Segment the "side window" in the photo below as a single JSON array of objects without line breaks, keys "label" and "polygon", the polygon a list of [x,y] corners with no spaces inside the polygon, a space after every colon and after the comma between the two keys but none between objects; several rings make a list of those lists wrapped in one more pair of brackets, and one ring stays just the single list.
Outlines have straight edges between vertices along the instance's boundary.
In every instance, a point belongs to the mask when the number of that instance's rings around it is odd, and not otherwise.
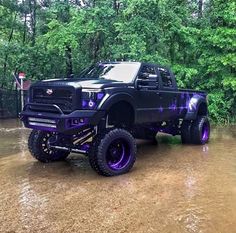
[{"label": "side window", "polygon": [[170,88],[174,87],[173,86],[172,79],[170,74],[169,71],[166,70],[162,68],[157,69],[159,70],[161,79],[162,81],[163,87]]},{"label": "side window", "polygon": [[156,74],[154,66],[143,66],[141,72],[148,74]]},{"label": "side window", "polygon": [[152,66],[144,65],[141,69],[140,73],[141,77],[143,75],[156,74],[154,66]]},{"label": "side window", "polygon": [[[143,65],[140,70],[138,75],[138,79],[143,80],[141,84],[144,88],[145,86],[149,89],[157,89],[159,86],[158,78],[155,67],[151,65]],[[153,75],[153,77],[149,76],[152,75]]]}]

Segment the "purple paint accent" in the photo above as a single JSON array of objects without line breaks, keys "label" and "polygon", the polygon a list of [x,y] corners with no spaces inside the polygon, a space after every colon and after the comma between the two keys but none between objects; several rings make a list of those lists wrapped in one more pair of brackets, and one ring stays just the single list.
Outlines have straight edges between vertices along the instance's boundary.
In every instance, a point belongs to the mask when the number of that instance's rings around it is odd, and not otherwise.
[{"label": "purple paint accent", "polygon": [[186,107],[188,108],[190,100],[191,99],[189,93],[187,93],[186,98]]},{"label": "purple paint accent", "polygon": [[82,101],[82,106],[83,108],[87,106],[87,101],[83,100]]},{"label": "purple paint accent", "polygon": [[80,147],[81,150],[85,150],[87,153],[90,147],[90,144],[88,143],[84,144]]},{"label": "purple paint accent", "polygon": [[104,97],[104,93],[98,93],[97,95],[97,99],[100,100]]},{"label": "purple paint accent", "polygon": [[202,133],[202,141],[205,142],[209,139],[209,133],[210,129],[208,124],[205,123],[203,126]]},{"label": "purple paint accent", "polygon": [[174,111],[177,109],[176,105],[173,105],[172,107],[172,111],[173,109]]},{"label": "purple paint accent", "polygon": [[111,143],[107,151],[106,156],[107,165],[113,170],[120,170],[124,168],[129,162],[131,157],[130,153],[130,149],[127,143],[118,139],[114,141],[113,141],[112,145]]},{"label": "purple paint accent", "polygon": [[175,111],[177,108],[176,104],[177,106],[176,101],[170,105],[169,108],[171,110]]},{"label": "purple paint accent", "polygon": [[90,100],[87,101],[85,100],[82,101],[82,107],[84,108],[88,108],[92,109],[96,106],[96,102],[95,101],[90,99]]},{"label": "purple paint accent", "polygon": [[179,113],[180,115],[185,108],[184,106],[180,106],[179,109]]}]

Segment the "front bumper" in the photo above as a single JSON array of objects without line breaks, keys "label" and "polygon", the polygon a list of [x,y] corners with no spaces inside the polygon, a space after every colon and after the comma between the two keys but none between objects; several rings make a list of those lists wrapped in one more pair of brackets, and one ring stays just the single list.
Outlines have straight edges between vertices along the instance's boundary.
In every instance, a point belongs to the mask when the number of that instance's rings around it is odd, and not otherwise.
[{"label": "front bumper", "polygon": [[[26,104],[23,110],[20,114],[20,119],[24,122],[25,127],[39,130],[71,134],[75,133],[89,126],[96,126],[99,122],[105,115],[105,111],[93,110],[76,110],[69,114],[64,114],[60,108],[56,105],[40,104],[36,104],[30,103]],[[43,112],[37,112],[30,110],[30,106],[37,106],[35,105],[43,107],[43,106],[47,107],[49,106],[55,109],[55,113]]]}]

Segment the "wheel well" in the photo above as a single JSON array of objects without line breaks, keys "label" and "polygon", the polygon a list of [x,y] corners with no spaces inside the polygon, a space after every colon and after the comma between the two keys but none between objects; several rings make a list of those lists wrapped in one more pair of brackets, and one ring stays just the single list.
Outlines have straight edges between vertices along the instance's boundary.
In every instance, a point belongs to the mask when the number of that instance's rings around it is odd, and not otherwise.
[{"label": "wheel well", "polygon": [[129,127],[133,125],[135,116],[134,114],[134,110],[131,104],[125,101],[121,101],[112,105],[108,112],[108,124],[111,125],[122,126]]},{"label": "wheel well", "polygon": [[199,116],[206,116],[208,114],[207,105],[206,103],[201,103],[198,108],[197,116],[198,115]]}]

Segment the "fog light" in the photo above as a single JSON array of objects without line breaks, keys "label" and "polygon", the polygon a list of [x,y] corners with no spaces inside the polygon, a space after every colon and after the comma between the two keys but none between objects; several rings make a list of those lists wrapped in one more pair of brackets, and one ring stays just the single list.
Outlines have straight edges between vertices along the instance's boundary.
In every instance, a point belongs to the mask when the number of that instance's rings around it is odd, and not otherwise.
[{"label": "fog light", "polygon": [[79,120],[77,119],[73,119],[72,122],[73,125],[75,125],[79,124]]},{"label": "fog light", "polygon": [[100,92],[102,93],[98,93],[97,95],[97,99],[100,100],[104,97],[104,93]]}]

